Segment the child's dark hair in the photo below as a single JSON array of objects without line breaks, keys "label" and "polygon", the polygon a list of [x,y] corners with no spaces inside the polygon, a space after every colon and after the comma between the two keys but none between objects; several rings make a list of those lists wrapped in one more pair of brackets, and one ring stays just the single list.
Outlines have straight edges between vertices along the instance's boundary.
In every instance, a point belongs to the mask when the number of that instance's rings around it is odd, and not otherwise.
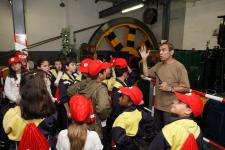
[{"label": "child's dark hair", "polygon": [[44,72],[40,70],[38,71],[30,71],[25,73],[21,75],[20,90],[21,99],[20,103],[21,113],[22,118],[26,119],[27,120],[31,119],[35,119],[47,117],[54,113],[55,111],[55,107],[48,92],[45,82],[44,77]]},{"label": "child's dark hair", "polygon": [[63,62],[63,67],[65,70],[66,66],[67,66],[71,63],[76,63],[76,58],[72,57],[67,57],[63,60],[62,64]]},{"label": "child's dark hair", "polygon": [[55,64],[56,62],[60,62],[62,66],[61,70],[62,72],[64,70],[63,65],[63,60],[60,58],[58,57],[54,59],[51,64],[52,66],[51,70],[52,69],[56,69],[55,66]]},{"label": "child's dark hair", "polygon": [[[9,65],[9,77],[14,78],[16,81],[17,79],[16,72],[12,69],[11,65]],[[25,70],[22,68],[22,62],[21,64],[21,72]]]},{"label": "child's dark hair", "polygon": [[61,61],[59,62],[62,62],[62,59],[58,57],[56,57],[53,61],[53,63]]},{"label": "child's dark hair", "polygon": [[45,61],[49,62],[50,61],[46,58],[40,58],[42,59],[38,59],[36,66],[36,68],[39,67],[41,67],[42,63]]},{"label": "child's dark hair", "polygon": [[103,74],[105,70],[106,69],[102,69],[101,71],[94,76],[91,76],[90,74],[90,78],[94,80],[98,78],[100,73],[102,73]]},{"label": "child's dark hair", "polygon": [[115,68],[115,71],[116,77],[120,77],[126,72],[128,72],[128,68],[127,67],[122,69]]}]

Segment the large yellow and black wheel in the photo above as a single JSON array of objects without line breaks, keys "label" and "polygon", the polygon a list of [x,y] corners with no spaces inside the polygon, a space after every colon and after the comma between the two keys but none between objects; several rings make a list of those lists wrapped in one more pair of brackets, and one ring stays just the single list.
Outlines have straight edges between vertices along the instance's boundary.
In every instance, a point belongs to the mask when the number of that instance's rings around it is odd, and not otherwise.
[{"label": "large yellow and black wheel", "polygon": [[109,50],[120,52],[127,52],[132,55],[138,57],[139,57],[138,51],[140,47],[145,45],[147,48],[153,50],[158,48],[157,42],[155,37],[151,30],[145,24],[138,20],[133,18],[125,17],[123,18],[119,18],[111,20],[100,26],[95,32],[92,36],[89,41],[89,45],[95,45],[97,51],[111,51]]}]

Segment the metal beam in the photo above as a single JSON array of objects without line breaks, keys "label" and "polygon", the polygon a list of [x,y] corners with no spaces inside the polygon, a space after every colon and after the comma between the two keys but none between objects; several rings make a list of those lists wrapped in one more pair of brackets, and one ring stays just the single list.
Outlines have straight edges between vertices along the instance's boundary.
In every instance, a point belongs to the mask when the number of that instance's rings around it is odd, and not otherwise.
[{"label": "metal beam", "polygon": [[169,40],[169,34],[170,22],[170,18],[171,4],[171,0],[164,0],[163,8],[163,12],[162,25],[162,40]]},{"label": "metal beam", "polygon": [[12,5],[12,9],[13,23],[15,39],[15,49],[17,50],[21,50],[25,48],[26,48],[26,32],[25,23],[24,6],[24,0],[13,0],[11,1]]}]

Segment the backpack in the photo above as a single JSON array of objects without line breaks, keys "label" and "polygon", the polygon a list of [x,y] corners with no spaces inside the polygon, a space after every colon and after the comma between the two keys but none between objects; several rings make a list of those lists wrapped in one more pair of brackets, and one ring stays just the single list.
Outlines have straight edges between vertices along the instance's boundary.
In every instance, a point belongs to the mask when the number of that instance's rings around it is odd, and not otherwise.
[{"label": "backpack", "polygon": [[181,148],[181,150],[199,150],[196,140],[193,134],[191,133],[190,133],[187,138],[183,144]]},{"label": "backpack", "polygon": [[49,150],[50,146],[47,140],[43,134],[41,132],[36,126],[34,123],[28,123],[25,128],[24,131],[23,135],[19,144],[18,150],[28,150],[26,149],[33,150]]},{"label": "backpack", "polygon": [[75,121],[79,122],[92,123],[96,121],[96,117],[94,113],[94,110],[93,105],[91,100],[82,95],[78,94],[76,94],[70,98],[70,108],[71,116]]}]

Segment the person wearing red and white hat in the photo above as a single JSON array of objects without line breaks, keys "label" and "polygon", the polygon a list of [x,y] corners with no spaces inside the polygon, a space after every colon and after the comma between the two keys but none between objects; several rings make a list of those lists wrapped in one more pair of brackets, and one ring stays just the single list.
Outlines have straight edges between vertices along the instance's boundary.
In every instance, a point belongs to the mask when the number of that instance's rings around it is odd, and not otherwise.
[{"label": "person wearing red and white hat", "polygon": [[113,109],[111,117],[113,123],[116,117],[123,111],[120,106],[119,104],[119,100],[120,94],[118,93],[119,87],[123,86],[124,87],[132,86],[133,85],[128,85],[126,81],[129,76],[129,71],[127,61],[123,58],[115,58],[112,63],[113,66],[115,70],[116,78],[114,83],[113,86],[111,95],[112,99],[112,107]]},{"label": "person wearing red and white hat", "polygon": [[102,131],[102,127],[105,127],[105,121],[108,117],[111,111],[110,98],[108,94],[108,90],[106,86],[102,81],[106,78],[106,69],[110,67],[110,64],[106,62],[103,62],[99,60],[92,60],[88,65],[88,74],[89,78],[87,78],[84,80],[68,87],[67,92],[69,96],[73,96],[74,94],[81,93],[88,98],[92,100],[96,114],[96,123],[94,124],[89,125],[90,128],[98,133],[101,139],[103,138]]},{"label": "person wearing red and white hat", "polygon": [[78,94],[76,94],[70,98],[70,108],[71,118],[73,119],[74,123],[71,124],[68,128],[68,129],[63,130],[58,134],[58,138],[56,146],[57,149],[60,150],[81,149],[86,150],[102,150],[103,146],[99,137],[97,133],[88,129],[88,124],[91,124],[95,122],[95,116],[92,103],[91,100],[82,95]]},{"label": "person wearing red and white hat", "polygon": [[9,74],[6,78],[4,88],[4,92],[6,96],[9,100],[11,104],[18,104],[20,100],[19,88],[21,77],[22,67],[21,60],[17,57],[11,57],[8,62],[9,66]]},{"label": "person wearing red and white hat", "polygon": [[192,118],[193,117],[197,117],[201,115],[203,111],[204,106],[203,101],[200,99],[201,98],[193,93],[180,94],[182,93],[175,93],[177,100],[175,100],[171,108],[171,112],[178,117],[177,118],[177,119],[165,126],[162,130],[155,138],[152,142],[149,148],[149,150],[154,150],[158,149],[162,150],[169,149],[190,150],[199,150],[203,149],[203,140],[202,133],[200,128],[197,124]]},{"label": "person wearing red and white hat", "polygon": [[120,87],[119,90],[120,94],[121,92],[121,96],[119,100],[119,104],[126,109],[118,116],[113,124],[112,133],[112,138],[116,145],[116,148],[120,150],[139,150],[140,147],[143,147],[143,144],[140,143],[141,139],[146,139],[145,143],[146,142],[149,143],[153,139],[156,134],[155,125],[150,113],[144,110],[141,111],[136,107],[144,104],[142,91],[136,86],[131,86],[133,87]]},{"label": "person wearing red and white hat", "polygon": [[[118,91],[119,91],[119,87],[123,86],[124,87],[132,86],[135,82],[132,78],[129,77],[133,76],[133,72],[134,73],[129,67],[127,63],[126,59],[122,58],[112,58],[110,62],[113,69],[114,69],[116,78],[110,82],[108,84],[112,85],[111,89],[112,89],[111,93],[112,105],[112,111],[109,118],[107,120],[107,126],[110,133],[111,133],[111,131],[113,123],[118,116],[123,112],[124,108],[120,106],[119,102],[120,94]],[[110,136],[109,138],[111,138]]]},{"label": "person wearing red and white hat", "polygon": [[86,58],[82,60],[79,67],[79,71],[81,72],[81,80],[86,79],[88,76],[88,69],[89,65],[92,61],[92,59],[88,58]]}]

